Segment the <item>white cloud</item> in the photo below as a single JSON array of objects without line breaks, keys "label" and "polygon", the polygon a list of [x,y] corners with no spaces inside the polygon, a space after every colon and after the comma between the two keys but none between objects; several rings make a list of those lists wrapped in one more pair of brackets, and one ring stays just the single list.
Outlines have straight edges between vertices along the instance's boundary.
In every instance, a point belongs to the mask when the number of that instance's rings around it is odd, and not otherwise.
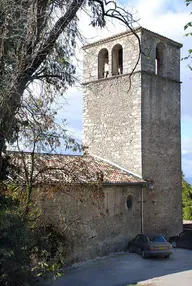
[{"label": "white cloud", "polygon": [[190,20],[189,12],[185,8],[185,4],[180,5],[177,1],[163,0],[139,0],[138,3],[138,11],[141,18],[140,23],[145,27],[156,32],[171,38],[177,41],[183,41],[183,35],[184,33],[183,28],[187,21]]},{"label": "white cloud", "polygon": [[190,154],[192,155],[192,138],[187,137],[189,138],[184,138],[182,141],[182,153],[183,155]]},{"label": "white cloud", "polygon": [[185,115],[184,115],[182,119],[184,120],[191,121],[192,123],[192,113],[191,115],[187,114]]},{"label": "white cloud", "polygon": [[182,140],[182,169],[186,177],[192,177],[192,145],[192,138],[188,137],[187,137]]},{"label": "white cloud", "polygon": [[192,176],[191,169],[192,171],[192,160],[188,159],[183,159],[182,162],[182,169],[186,178],[191,178]]}]

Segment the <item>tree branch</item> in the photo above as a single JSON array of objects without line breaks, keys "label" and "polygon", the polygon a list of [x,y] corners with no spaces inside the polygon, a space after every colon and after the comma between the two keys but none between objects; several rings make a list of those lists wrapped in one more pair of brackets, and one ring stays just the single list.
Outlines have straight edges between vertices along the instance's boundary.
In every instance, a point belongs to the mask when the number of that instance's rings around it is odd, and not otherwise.
[{"label": "tree branch", "polygon": [[36,79],[49,78],[57,78],[61,80],[62,80],[63,77],[61,75],[47,74],[42,74],[44,75],[35,76],[35,74],[32,78],[32,80]]},{"label": "tree branch", "polygon": [[76,16],[76,14],[83,4],[85,0],[74,0],[68,8],[68,9],[64,16],[60,17],[60,18],[55,24],[50,33],[48,38],[41,48],[40,49],[35,58],[28,69],[24,71],[24,73],[22,77],[24,81],[20,84],[24,87],[34,72],[38,69],[41,64],[46,58],[48,54],[52,51],[54,45],[58,38],[68,25]]}]

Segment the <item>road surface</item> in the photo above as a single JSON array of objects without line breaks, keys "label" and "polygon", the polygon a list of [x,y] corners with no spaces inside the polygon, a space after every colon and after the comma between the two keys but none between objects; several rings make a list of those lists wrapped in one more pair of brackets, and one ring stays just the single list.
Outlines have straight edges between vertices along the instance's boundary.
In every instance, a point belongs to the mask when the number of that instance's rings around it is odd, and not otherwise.
[{"label": "road surface", "polygon": [[[55,286],[124,286],[130,284],[136,284],[137,282],[146,280],[170,274],[179,273],[182,275],[185,275],[181,272],[185,271],[192,270],[192,250],[175,249],[173,255],[169,258],[158,258],[144,259],[140,256],[136,254],[122,253],[114,255],[101,259],[96,260],[91,262],[82,263],[73,267],[65,273],[63,277],[59,278],[59,279],[51,285]],[[182,284],[182,286],[192,286],[192,282],[188,285]]]}]

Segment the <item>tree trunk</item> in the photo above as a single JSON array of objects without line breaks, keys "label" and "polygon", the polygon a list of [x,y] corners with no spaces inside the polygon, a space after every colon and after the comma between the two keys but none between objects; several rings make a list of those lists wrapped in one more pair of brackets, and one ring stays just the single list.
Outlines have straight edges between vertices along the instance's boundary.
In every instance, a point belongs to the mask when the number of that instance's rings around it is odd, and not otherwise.
[{"label": "tree trunk", "polygon": [[21,98],[28,82],[30,82],[32,76],[46,58],[51,52],[58,38],[61,34],[75,17],[78,11],[86,0],[73,0],[65,14],[56,22],[47,39],[43,45],[36,54],[26,54],[25,58],[21,58],[23,62],[17,65],[22,67],[22,69],[18,71],[17,77],[14,82],[10,83],[12,87],[9,94],[5,95],[3,106],[0,107],[0,174],[2,169],[2,153],[5,147],[5,141],[9,136],[11,132],[16,112],[20,105]]}]

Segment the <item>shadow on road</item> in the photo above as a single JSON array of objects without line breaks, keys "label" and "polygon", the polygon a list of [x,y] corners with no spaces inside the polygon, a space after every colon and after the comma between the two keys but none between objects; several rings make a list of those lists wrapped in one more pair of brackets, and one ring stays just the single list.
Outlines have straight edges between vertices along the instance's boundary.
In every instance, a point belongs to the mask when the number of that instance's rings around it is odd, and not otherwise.
[{"label": "shadow on road", "polygon": [[135,284],[140,281],[175,273],[186,271],[192,269],[192,251],[188,250],[180,249],[175,249],[174,253],[171,257],[167,259],[163,258],[158,258],[142,259],[142,257],[136,254],[123,253],[114,255],[106,258],[90,262],[85,263],[82,265],[80,264],[78,268],[74,269],[74,267],[66,273],[52,285],[55,286],[123,286],[131,284]]}]

